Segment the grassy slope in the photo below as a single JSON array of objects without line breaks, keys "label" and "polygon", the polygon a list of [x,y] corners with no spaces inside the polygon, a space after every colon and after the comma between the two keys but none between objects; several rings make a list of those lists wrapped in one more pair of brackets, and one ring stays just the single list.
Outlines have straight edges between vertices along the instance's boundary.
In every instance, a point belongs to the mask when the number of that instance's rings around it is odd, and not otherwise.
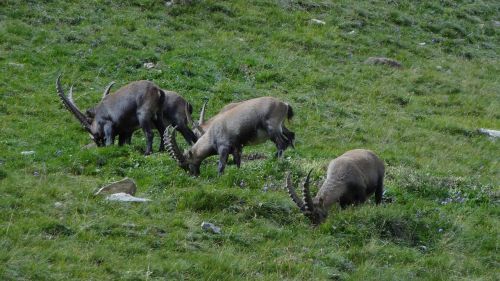
[{"label": "grassy slope", "polygon": [[[1,280],[125,279],[130,280],[175,278],[194,279],[262,279],[439,280],[494,280],[499,274],[500,211],[498,197],[500,145],[475,131],[479,127],[500,129],[499,26],[500,6],[497,1],[401,1],[351,3],[347,1],[203,1],[191,6],[164,7],[163,1],[55,1],[1,1],[0,8],[0,273]],[[62,71],[65,87],[75,84],[75,99],[82,109],[95,103],[109,80],[121,85],[134,80],[147,79],[185,96],[199,109],[203,98],[210,98],[209,113],[213,114],[227,102],[266,95],[276,96],[292,104],[297,115],[289,127],[297,133],[297,150],[286,151],[287,161],[265,160],[244,163],[240,171],[231,165],[224,176],[216,177],[216,158],[205,161],[200,178],[190,178],[164,153],[143,158],[144,138],[138,131],[131,146],[81,150],[90,141],[73,118],[61,106],[55,94],[55,77]],[[284,171],[293,170],[296,181],[311,167],[319,180],[329,160],[346,150],[362,146],[376,151],[387,163],[386,195],[395,202],[377,207],[372,203],[343,211],[333,210],[328,222],[313,230],[281,188]],[[126,176],[134,178],[139,185],[139,194],[154,199],[150,204],[112,204],[90,195],[100,185]],[[400,70],[362,64],[368,56],[388,56],[400,60],[405,67]],[[201,221],[210,221],[222,227],[223,235],[205,234],[200,228]],[[244,150],[272,154],[274,147],[270,143]],[[150,71],[142,67],[144,62],[155,62],[158,66]],[[326,21],[322,27],[308,22],[312,17]],[[21,156],[20,151],[36,150],[35,156]],[[440,204],[448,197],[454,202]]]}]

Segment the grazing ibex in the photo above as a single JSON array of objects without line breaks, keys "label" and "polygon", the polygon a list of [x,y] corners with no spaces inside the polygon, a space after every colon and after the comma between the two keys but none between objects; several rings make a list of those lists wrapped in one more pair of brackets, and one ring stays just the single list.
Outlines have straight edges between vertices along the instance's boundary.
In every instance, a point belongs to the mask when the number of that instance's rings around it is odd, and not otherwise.
[{"label": "grazing ibex", "polygon": [[[195,124],[192,120],[191,115],[193,110],[192,105],[185,100],[185,99],[175,92],[172,91],[162,90],[165,96],[162,107],[163,113],[163,120],[166,125],[172,125],[176,127],[181,133],[187,142],[192,145],[196,142],[198,138],[189,127],[188,124]],[[107,87],[103,95],[103,100],[109,93],[110,88],[115,82],[111,82]],[[92,112],[88,110],[86,115],[92,116]],[[131,143],[131,136],[127,139],[127,143]]]},{"label": "grazing ibex", "polygon": [[[131,137],[134,131],[140,127],[142,128],[146,136],[147,146],[145,151],[145,155],[151,154],[153,139],[152,124],[158,129],[161,139],[166,128],[163,121],[162,107],[165,99],[165,93],[160,88],[150,81],[139,81],[133,82],[121,88],[111,95],[108,95],[113,82],[106,89],[100,103],[88,110],[83,114],[74,103],[72,96],[72,86],[68,96],[65,95],[60,82],[61,74],[56,80],[56,86],[58,94],[64,105],[78,120],[94,141],[97,146],[107,146],[113,144],[116,136],[119,136],[119,145],[123,145],[125,142],[130,143]],[[161,140],[160,150],[164,150],[164,142]]]},{"label": "grazing ibex", "polygon": [[176,160],[179,166],[188,171],[193,175],[199,175],[201,162],[207,157],[218,154],[219,158],[218,170],[220,176],[223,173],[229,153],[233,155],[235,163],[239,168],[241,161],[241,155],[243,146],[261,143],[269,139],[275,143],[278,149],[277,155],[281,156],[284,150],[289,146],[293,144],[295,134],[289,130],[285,130],[283,124],[286,118],[290,119],[294,116],[291,106],[272,97],[262,97],[239,103],[226,111],[220,113],[210,120],[210,124],[204,133],[192,147],[184,154],[181,153],[175,139],[175,131],[168,128],[165,133],[164,141],[168,151],[172,157]]},{"label": "grazing ibex", "polygon": [[[205,110],[207,102],[204,103],[201,110],[198,122],[192,122],[193,126],[193,130],[196,136],[199,138],[205,133],[212,124],[213,121],[221,114],[239,105],[244,104],[250,104],[255,103],[255,99],[245,101],[229,103],[222,108],[217,115],[213,117],[207,121],[204,120],[205,114]],[[287,139],[290,139],[290,142],[287,143],[287,145],[294,147],[294,133],[290,131],[286,128],[284,124],[281,125],[283,133]],[[290,112],[288,117],[289,119],[293,117],[293,112],[290,107]],[[256,99],[261,99],[260,97]]]},{"label": "grazing ibex", "polygon": [[321,223],[326,219],[330,208],[333,204],[338,203],[343,208],[351,204],[363,203],[371,194],[375,193],[375,200],[377,204],[381,203],[383,191],[383,182],[385,169],[384,164],[372,151],[363,149],[354,149],[346,152],[329,163],[326,180],[314,198],[310,198],[309,183],[310,171],[303,186],[303,200],[298,197],[292,185],[290,172],[286,178],[286,187],[292,199],[306,217],[308,217],[315,226]]}]

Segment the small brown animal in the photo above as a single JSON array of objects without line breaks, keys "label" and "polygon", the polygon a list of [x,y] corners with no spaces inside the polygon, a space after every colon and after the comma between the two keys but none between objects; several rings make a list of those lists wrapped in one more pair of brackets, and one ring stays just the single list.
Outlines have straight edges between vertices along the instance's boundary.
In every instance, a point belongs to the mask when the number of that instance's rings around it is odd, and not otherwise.
[{"label": "small brown animal", "polygon": [[329,163],[326,180],[314,198],[311,198],[309,187],[309,181],[311,170],[308,175],[303,186],[303,200],[298,197],[292,185],[290,172],[286,178],[286,187],[292,199],[306,217],[308,217],[314,225],[318,225],[325,220],[332,205],[338,203],[343,208],[351,204],[357,204],[365,202],[370,195],[375,193],[375,200],[377,204],[381,204],[383,189],[383,182],[385,170],[384,163],[372,151],[364,149],[354,149],[346,152]]},{"label": "small brown animal", "polygon": [[[147,81],[139,81],[133,82],[121,88],[111,95],[108,96],[112,83],[106,88],[101,101],[97,105],[86,111],[86,115],[82,113],[75,104],[72,97],[72,86],[67,97],[65,95],[60,82],[61,74],[56,80],[56,86],[58,94],[64,105],[78,120],[94,141],[97,146],[107,146],[113,144],[116,136],[119,136],[119,145],[123,145],[125,142],[129,143],[133,132],[141,126],[146,136],[147,146],[145,151],[145,155],[152,154],[152,149],[153,135],[152,128],[153,124],[158,130],[162,139],[165,128],[163,120],[163,114],[162,105],[165,99],[165,93],[157,86],[153,82]],[[160,150],[164,149],[163,141],[161,141]]]},{"label": "small brown animal", "polygon": [[175,130],[166,130],[164,138],[167,149],[172,157],[177,161],[178,165],[189,172],[194,175],[199,175],[199,170],[201,162],[207,157],[218,154],[220,158],[218,168],[219,176],[223,173],[227,160],[229,154],[232,154],[235,162],[238,167],[240,166],[243,146],[261,143],[269,139],[273,141],[278,149],[277,156],[280,157],[285,149],[289,146],[293,144],[295,134],[287,129],[285,131],[283,123],[286,118],[290,119],[294,115],[291,106],[272,97],[261,97],[240,103],[229,109],[216,115],[212,120],[206,131],[190,149],[184,154],[181,153],[175,140]]}]

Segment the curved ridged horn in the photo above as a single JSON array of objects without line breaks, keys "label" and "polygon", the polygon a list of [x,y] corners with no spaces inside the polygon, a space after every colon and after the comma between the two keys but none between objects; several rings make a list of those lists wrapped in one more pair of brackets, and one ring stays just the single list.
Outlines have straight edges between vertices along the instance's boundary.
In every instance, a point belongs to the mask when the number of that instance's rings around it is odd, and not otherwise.
[{"label": "curved ridged horn", "polygon": [[70,88],[69,97],[66,97],[63,90],[60,82],[61,74],[60,74],[57,79],[56,84],[56,88],[59,96],[63,104],[80,122],[83,127],[90,133],[92,133],[90,128],[91,126],[86,117],[78,108],[73,101],[72,95],[73,87]]},{"label": "curved ridged horn", "polygon": [[105,89],[103,93],[102,100],[108,95],[109,95],[110,90],[111,88],[115,83],[115,81],[112,81],[112,83],[111,81]]},{"label": "curved ridged horn", "polygon": [[186,161],[185,157],[183,155],[180,151],[178,146],[176,142],[176,127],[172,127],[170,124],[165,131],[164,136],[164,144],[168,152],[172,158],[176,161],[178,165],[185,169],[187,168]]},{"label": "curved ridged horn", "polygon": [[289,171],[286,178],[286,187],[288,191],[289,195],[294,203],[295,203],[303,213],[304,210],[304,202],[298,197],[292,184],[291,178],[291,174]]},{"label": "curved ridged horn", "polygon": [[204,121],[205,109],[208,102],[209,101],[205,101],[202,107],[199,118],[198,124],[199,126],[203,125]]},{"label": "curved ridged horn", "polygon": [[311,169],[308,174],[304,183],[302,191],[303,193],[303,198],[305,210],[304,211],[308,212],[311,214],[313,214],[315,212],[314,207],[310,193],[309,188],[309,183],[310,175],[312,171],[312,169]]}]

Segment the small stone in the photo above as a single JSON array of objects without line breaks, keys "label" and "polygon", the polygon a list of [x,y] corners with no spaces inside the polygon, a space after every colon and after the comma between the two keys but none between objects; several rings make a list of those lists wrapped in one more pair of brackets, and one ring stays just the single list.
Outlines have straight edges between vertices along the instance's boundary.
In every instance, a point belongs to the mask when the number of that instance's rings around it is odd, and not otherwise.
[{"label": "small stone", "polygon": [[106,197],[106,200],[110,201],[129,202],[147,202],[152,200],[145,198],[143,198],[135,197],[129,194],[125,193],[114,193],[116,194],[112,194]]},{"label": "small stone", "polygon": [[31,155],[35,154],[35,151],[23,151],[22,150],[21,155]]},{"label": "small stone", "polygon": [[352,35],[356,33],[356,31],[354,30],[351,31],[347,33],[351,35]]},{"label": "small stone", "polygon": [[55,153],[55,156],[59,157],[60,156],[63,154],[61,150],[57,150]]},{"label": "small stone", "polygon": [[82,149],[88,149],[96,147],[96,144],[94,143],[90,143],[82,147]]},{"label": "small stone", "polygon": [[17,63],[11,62],[9,63],[8,64],[8,65],[16,67],[23,68],[24,66],[24,64]]},{"label": "small stone", "polygon": [[40,173],[38,171],[34,171],[33,175],[36,177],[40,176]]},{"label": "small stone", "polygon": [[63,203],[59,202],[55,202],[54,205],[55,208],[59,208],[58,209],[63,207]]},{"label": "small stone", "polygon": [[493,25],[496,27],[500,27],[500,21],[493,21]]},{"label": "small stone", "polygon": [[144,63],[144,64],[143,66],[147,69],[151,69],[155,67],[155,64],[151,62],[147,62],[149,63]]},{"label": "small stone", "polygon": [[310,22],[314,24],[321,25],[325,25],[326,23],[327,22],[317,19],[311,19]]},{"label": "small stone", "polygon": [[381,64],[387,65],[389,66],[398,68],[402,67],[402,64],[396,60],[384,57],[370,57],[363,63],[368,64],[374,64],[372,65]]},{"label": "small stone", "polygon": [[425,245],[421,245],[420,247],[419,245],[419,249],[423,252],[426,252],[427,251],[427,247]]},{"label": "small stone", "polygon": [[480,128],[478,131],[483,134],[487,135],[493,138],[499,138],[500,136],[500,131],[496,130]]},{"label": "small stone", "polygon": [[137,187],[135,183],[132,179],[128,178],[126,178],[121,180],[107,185],[99,189],[94,195],[106,194],[125,193],[130,195],[134,195],[137,189]]},{"label": "small stone", "polygon": [[215,234],[220,234],[221,232],[221,228],[214,225],[214,224],[206,222],[202,222],[201,227],[202,229],[206,231],[210,231]]},{"label": "small stone", "polygon": [[424,42],[419,43],[420,46],[425,46],[427,44]]},{"label": "small stone", "polygon": [[440,228],[438,230],[439,233],[443,232],[443,230],[444,229]]}]

